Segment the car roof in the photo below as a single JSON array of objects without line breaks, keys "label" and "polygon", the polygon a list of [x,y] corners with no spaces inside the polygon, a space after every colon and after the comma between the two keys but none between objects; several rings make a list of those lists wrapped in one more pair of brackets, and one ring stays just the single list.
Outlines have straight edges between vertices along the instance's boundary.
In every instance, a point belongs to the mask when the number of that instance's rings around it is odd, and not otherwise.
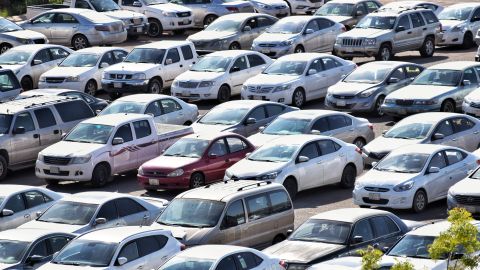
[{"label": "car roof", "polygon": [[113,199],[127,197],[133,197],[133,196],[126,194],[119,193],[113,192],[93,191],[90,191],[88,192],[82,192],[70,195],[70,196],[63,197],[61,200],[64,201],[70,201],[83,203],[96,204],[101,204],[105,202],[109,201]]},{"label": "car roof", "polygon": [[443,69],[458,70],[462,70],[466,69],[470,67],[476,66],[480,66],[480,63],[472,61],[448,61],[450,62],[446,62],[434,65],[429,67],[428,69]]},{"label": "car roof", "polygon": [[480,2],[463,2],[465,3],[460,3],[451,5],[446,7],[446,9],[452,8],[467,7],[476,7],[480,6]]},{"label": "car roof", "polygon": [[63,13],[76,14],[86,13],[90,13],[94,14],[95,13],[100,13],[93,10],[80,8],[60,8],[58,9],[48,10],[48,12],[55,12],[59,13],[59,12]]},{"label": "car roof", "polygon": [[409,65],[422,66],[419,64],[409,62],[399,61],[371,61],[373,62],[368,62],[358,67],[368,66],[372,66],[385,67],[385,66],[390,67],[394,67],[402,65]]},{"label": "car roof", "polygon": [[73,100],[81,100],[75,97],[68,97],[52,95],[48,95],[44,96],[36,96],[15,100],[9,101],[2,103],[0,107],[0,113],[5,114],[14,114],[18,112],[23,111],[30,108],[56,104]]},{"label": "car roof", "polygon": [[[413,0],[415,1],[407,0],[405,1],[400,1],[392,2],[388,3],[381,7],[381,8],[400,7],[412,7],[416,5],[423,4],[434,4],[434,3],[426,1],[419,1]],[[435,5],[437,5],[436,3]]]},{"label": "car roof", "polygon": [[105,46],[107,47],[101,47],[98,46],[94,47],[90,47],[78,50],[73,53],[76,54],[86,53],[93,54],[102,54],[106,52],[114,50],[117,50],[128,51],[123,48],[119,47],[111,47]]},{"label": "car roof", "polygon": [[64,46],[53,44],[30,44],[26,45],[23,45],[14,47],[9,50],[16,51],[23,51],[34,52],[45,48],[58,47],[62,47]]},{"label": "car roof", "polygon": [[457,113],[439,112],[427,112],[425,113],[415,114],[407,117],[401,120],[399,123],[424,122],[422,123],[436,123],[446,118],[458,116],[456,117],[466,117],[464,116],[466,115]]},{"label": "car roof", "polygon": [[141,45],[134,47],[135,48],[145,48],[164,49],[169,49],[169,48],[192,44],[190,41],[186,40],[163,40],[161,41],[153,42]]},{"label": "car roof", "polygon": [[319,135],[313,134],[294,134],[296,135],[281,136],[266,143],[264,146],[271,145],[302,145],[311,141],[323,139],[327,139],[334,140],[335,142],[339,141],[330,136]]},{"label": "car roof", "polygon": [[181,138],[193,138],[198,139],[211,141],[221,137],[228,136],[228,135],[241,137],[241,135],[234,133],[230,132],[226,132],[210,131],[207,130],[196,133],[190,134]]},{"label": "car roof", "polygon": [[343,222],[354,223],[359,220],[368,217],[378,215],[391,215],[391,213],[387,211],[375,209],[357,208],[343,208],[341,209],[331,210],[313,216],[309,219],[314,219],[333,220]]},{"label": "car roof", "polygon": [[[35,240],[44,236],[57,233],[62,234],[67,234],[68,233],[51,230],[47,229],[29,228],[16,228],[14,229],[7,230],[3,231],[0,231],[0,239],[5,240],[13,240],[25,242],[30,242],[35,241]],[[73,238],[73,234],[70,234]]]},{"label": "car roof", "polygon": [[[361,2],[368,1],[366,0],[333,0],[328,2],[329,3],[340,3],[351,4],[355,4]],[[378,2],[377,0],[373,0],[373,1]]]},{"label": "car roof", "polygon": [[215,56],[232,57],[236,57],[249,54],[259,54],[259,53],[255,51],[245,50],[225,50],[221,51],[218,51],[208,54],[208,56]]},{"label": "car roof", "polygon": [[281,57],[276,60],[279,61],[309,61],[315,58],[329,56],[327,57],[332,57],[332,55],[331,54],[321,53],[297,53],[295,54],[289,54]]},{"label": "car roof", "polygon": [[58,95],[62,93],[69,92],[81,92],[81,91],[69,89],[55,88],[38,88],[40,89],[35,89],[23,92],[22,94],[21,92],[21,96],[25,96],[25,97],[29,96],[52,95]]},{"label": "car roof", "polygon": [[156,100],[166,98],[172,98],[172,96],[160,94],[132,94],[134,95],[129,95],[116,99],[113,103],[117,101],[126,101],[130,102],[147,103]]},{"label": "car roof", "polygon": [[260,13],[230,13],[232,14],[227,14],[220,17],[219,19],[228,19],[241,20],[245,20],[251,17],[262,16],[267,15],[265,16],[269,16],[271,15]]},{"label": "car roof", "polygon": [[312,19],[317,18],[316,16],[300,15],[296,16],[288,16],[283,18],[278,21],[281,22],[287,22],[291,21],[298,22],[303,22],[308,21]]},{"label": "car roof", "polygon": [[32,186],[25,185],[7,184],[2,184],[0,190],[0,196],[7,196],[13,193],[21,192],[27,190],[35,189],[38,190],[42,190],[43,188],[36,187]]},{"label": "car roof", "polygon": [[[428,236],[439,237],[440,233],[446,231],[450,226],[450,222],[443,220],[445,221],[442,221],[436,222],[432,224],[428,224],[420,227],[407,233],[407,235]],[[478,227],[480,226],[480,222],[478,221],[472,221],[472,225],[473,224]]]},{"label": "car roof", "polygon": [[283,114],[278,117],[281,118],[286,118],[305,119],[312,120],[322,116],[333,115],[333,114],[338,115],[338,114],[343,115],[349,115],[347,114],[342,112],[330,110],[310,110],[306,109],[308,110],[300,110],[288,112]]},{"label": "car roof", "polygon": [[130,237],[134,235],[151,232],[158,232],[167,233],[167,230],[159,229],[155,227],[145,226],[121,226],[119,227],[115,227],[100,229],[88,232],[78,237],[78,239],[87,240],[94,240],[111,243],[119,243]]},{"label": "car roof", "polygon": [[392,153],[398,153],[396,154],[403,153],[416,153],[427,154],[431,154],[434,152],[445,149],[458,149],[455,147],[445,145],[435,144],[413,144],[415,145],[410,145],[402,146],[393,150],[392,149]]},{"label": "car roof", "polygon": [[180,253],[182,257],[190,257],[197,258],[210,259],[217,260],[226,255],[242,251],[248,251],[252,249],[244,247],[229,245],[201,245],[199,246],[195,246],[187,249],[181,253]]},{"label": "car roof", "polygon": [[113,114],[101,115],[91,118],[85,120],[81,123],[97,124],[115,126],[121,125],[121,124],[133,121],[134,120],[145,120],[151,118],[151,116],[143,114],[123,113],[115,113]]},{"label": "car roof", "polygon": [[279,103],[275,102],[268,101],[254,100],[236,100],[232,101],[229,101],[218,105],[211,109],[214,109],[218,107],[237,108],[251,108],[255,107],[259,105],[263,105],[270,104],[279,105]]}]

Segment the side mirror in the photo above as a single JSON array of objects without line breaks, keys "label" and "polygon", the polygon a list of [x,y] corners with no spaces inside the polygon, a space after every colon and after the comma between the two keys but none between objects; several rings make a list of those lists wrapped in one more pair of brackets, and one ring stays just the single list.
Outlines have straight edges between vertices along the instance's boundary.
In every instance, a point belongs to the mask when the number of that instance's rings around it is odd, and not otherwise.
[{"label": "side mirror", "polygon": [[113,145],[119,145],[124,143],[124,142],[123,138],[117,137],[113,139],[112,144]]},{"label": "side mirror", "polygon": [[298,163],[302,163],[310,161],[309,160],[309,158],[305,156],[299,156],[298,159]]},{"label": "side mirror", "polygon": [[383,136],[385,134],[389,131],[387,130],[383,130],[382,133]]},{"label": "side mirror", "polygon": [[355,12],[355,16],[363,16],[364,14],[362,10],[358,10]]},{"label": "side mirror", "polygon": [[240,71],[240,67],[236,66],[235,66],[231,68],[230,71],[231,73]]},{"label": "side mirror", "polygon": [[290,229],[288,231],[287,229],[286,235],[289,236],[294,232],[292,231],[294,230]]},{"label": "side mirror", "polygon": [[254,124],[257,122],[255,118],[249,118],[245,121],[245,125],[249,125]]},{"label": "side mirror", "polygon": [[311,132],[310,133],[314,135],[319,135],[322,133],[318,130],[311,130]]},{"label": "side mirror", "polygon": [[245,156],[247,158],[252,154],[249,152],[250,153],[246,153]]},{"label": "side mirror", "polygon": [[99,225],[104,224],[107,222],[106,218],[96,218],[95,221],[95,225]]},{"label": "side mirror", "polygon": [[444,135],[440,133],[435,133],[432,137],[432,141],[444,139]]},{"label": "side mirror", "polygon": [[27,258],[27,263],[31,265],[34,265],[41,262],[45,257],[38,255],[33,255]]},{"label": "side mirror", "polygon": [[99,115],[100,114],[102,110],[98,109],[95,111],[96,115]]},{"label": "side mirror", "polygon": [[387,251],[391,248],[387,246],[384,247],[382,247],[381,250],[383,253],[389,252]]},{"label": "side mirror", "polygon": [[401,32],[406,30],[404,26],[396,26],[398,27],[394,30],[397,32]]},{"label": "side mirror", "polygon": [[464,256],[464,254],[462,253],[454,253],[451,258],[454,260],[458,260],[463,258]]},{"label": "side mirror", "polygon": [[427,172],[429,173],[427,174],[437,173],[441,170],[440,169],[439,167],[430,167]]},{"label": "side mirror", "polygon": [[469,80],[463,80],[462,82],[463,86],[467,86],[471,85],[471,81]]},{"label": "side mirror", "polygon": [[121,266],[125,264],[128,262],[128,259],[124,257],[120,257],[117,259],[117,263],[120,267]]},{"label": "side mirror", "polygon": [[25,132],[25,128],[23,127],[16,127],[13,131],[12,133],[15,134],[24,134]]},{"label": "side mirror", "polygon": [[354,236],[352,240],[352,244],[356,244],[361,243],[363,242],[363,238],[364,237],[360,236],[356,235],[358,236]]},{"label": "side mirror", "polygon": [[311,34],[315,32],[313,29],[306,29],[305,34],[307,35]]},{"label": "side mirror", "polygon": [[105,62],[103,62],[100,64],[100,68],[103,68],[101,69],[109,67],[109,64]]},{"label": "side mirror", "polygon": [[253,29],[249,26],[245,26],[243,29],[244,32],[248,32],[252,30]]},{"label": "side mirror", "polygon": [[14,211],[7,209],[3,209],[1,213],[2,218],[3,217],[12,216],[14,213]]},{"label": "side mirror", "polygon": [[38,65],[43,63],[43,61],[39,59],[35,59],[34,61],[33,59],[33,65]]},{"label": "side mirror", "polygon": [[169,65],[173,63],[172,59],[168,58],[170,59],[166,59],[165,61],[165,65]]},{"label": "side mirror", "polygon": [[391,77],[388,81],[388,84],[394,84],[400,82],[400,79],[395,77]]},{"label": "side mirror", "polygon": [[142,6],[141,2],[137,1],[134,1],[132,4],[133,7],[142,7]]},{"label": "side mirror", "polygon": [[63,140],[66,136],[68,134],[64,132],[61,134],[61,137]]},{"label": "side mirror", "polygon": [[41,216],[43,212],[39,211],[38,210],[35,214],[37,218]]},{"label": "side mirror", "polygon": [[209,153],[208,156],[210,159],[216,159],[217,158],[217,154],[213,153]]},{"label": "side mirror", "polygon": [[265,130],[265,126],[261,126],[261,128],[260,126],[258,130],[260,131],[258,132],[263,132],[261,131]]},{"label": "side mirror", "polygon": [[313,75],[317,73],[317,70],[315,69],[309,69],[307,75]]}]

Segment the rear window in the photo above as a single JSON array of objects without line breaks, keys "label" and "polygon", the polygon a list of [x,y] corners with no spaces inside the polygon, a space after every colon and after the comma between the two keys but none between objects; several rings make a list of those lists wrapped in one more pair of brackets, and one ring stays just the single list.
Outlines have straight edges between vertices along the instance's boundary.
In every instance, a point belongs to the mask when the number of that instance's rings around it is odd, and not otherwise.
[{"label": "rear window", "polygon": [[276,191],[269,193],[269,197],[271,202],[272,212],[272,214],[278,213],[292,209],[292,205],[286,192],[285,191],[279,190],[280,191]]},{"label": "rear window", "polygon": [[54,105],[63,122],[68,122],[81,120],[89,118],[94,117],[94,114],[90,107],[82,100],[75,100],[75,101],[59,103]]},{"label": "rear window", "polygon": [[438,22],[438,19],[435,14],[431,11],[425,11],[421,12],[424,17],[425,17],[427,24],[430,24]]},{"label": "rear window", "polygon": [[190,46],[188,45],[184,45],[186,46],[182,46],[181,49],[183,56],[183,57],[185,60],[189,60],[193,58],[193,53]]}]

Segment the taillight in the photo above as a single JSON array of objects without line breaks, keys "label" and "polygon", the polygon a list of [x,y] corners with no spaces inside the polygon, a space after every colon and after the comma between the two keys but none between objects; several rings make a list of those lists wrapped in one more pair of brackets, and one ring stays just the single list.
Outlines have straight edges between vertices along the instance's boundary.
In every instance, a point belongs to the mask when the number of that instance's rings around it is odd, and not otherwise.
[{"label": "taillight", "polygon": [[227,7],[225,8],[231,12],[237,12],[238,14],[239,10],[237,7]]},{"label": "taillight", "polygon": [[356,147],[355,151],[359,154],[362,154],[362,150],[360,148]]},{"label": "taillight", "polygon": [[477,160],[476,162],[479,166],[480,164],[480,160]]},{"label": "taillight", "polygon": [[342,27],[341,31],[344,32],[346,32],[347,31],[345,26],[342,26]]},{"label": "taillight", "polygon": [[95,30],[100,31],[108,31],[106,32],[110,31],[110,28],[108,26],[104,25],[97,25],[96,27],[95,25]]},{"label": "taillight", "polygon": [[186,249],[186,245],[185,244],[181,244],[180,247],[181,252],[182,251]]},{"label": "taillight", "polygon": [[373,124],[369,123],[368,126],[372,131],[373,129]]},{"label": "taillight", "polygon": [[287,264],[284,260],[280,260],[279,263],[279,265],[285,269],[287,269]]}]

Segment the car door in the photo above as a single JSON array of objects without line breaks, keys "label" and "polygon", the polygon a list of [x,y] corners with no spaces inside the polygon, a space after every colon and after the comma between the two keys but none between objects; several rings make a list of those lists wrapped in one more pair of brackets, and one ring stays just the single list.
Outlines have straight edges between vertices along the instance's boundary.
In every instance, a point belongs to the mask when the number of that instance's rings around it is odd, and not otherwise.
[{"label": "car door", "polygon": [[266,61],[260,56],[252,53],[253,54],[248,54],[247,57],[249,64],[249,78],[259,74],[264,70],[267,65]]},{"label": "car door", "polygon": [[158,269],[158,267],[166,262],[170,257],[175,254],[169,254],[171,251],[162,250],[165,246],[169,239],[163,235],[152,235],[148,236],[142,237],[136,240],[138,245],[139,256],[145,260],[145,264],[144,269]]},{"label": "car door", "polygon": [[179,103],[174,100],[170,98],[165,98],[160,100],[160,102],[162,109],[162,113],[163,111],[162,117],[164,117],[168,119],[168,123],[171,124],[182,125],[186,122],[186,118],[185,113],[182,107]]},{"label": "car door", "polygon": [[[15,116],[12,132],[12,151],[9,156],[9,164],[16,164],[32,162],[37,159],[37,156],[40,150],[40,139],[39,134],[37,130],[30,112],[25,111],[18,114]],[[18,134],[13,134],[17,129],[24,127],[24,133]]]},{"label": "car door", "polygon": [[331,52],[335,43],[337,34],[334,27],[335,23],[327,19],[323,18],[320,18],[316,19],[319,28],[318,33],[319,37],[320,35],[319,42],[319,51],[322,52]]},{"label": "car door", "polygon": [[31,68],[31,75],[33,80],[34,86],[35,87],[39,86],[38,85],[38,80],[41,75],[52,68],[52,63],[53,59],[49,51],[49,49],[43,49],[39,51],[38,51],[33,58],[30,64]]},{"label": "car door", "polygon": [[240,94],[243,83],[250,77],[249,74],[249,67],[248,62],[246,56],[243,55],[235,59],[229,71],[229,73],[231,85],[230,84],[231,95],[236,95]]},{"label": "car door", "polygon": [[375,237],[373,229],[369,220],[369,218],[365,218],[358,221],[354,224],[352,232],[348,241],[349,242],[348,247],[348,252],[351,254],[357,254],[358,250],[362,249],[368,245],[373,243]]},{"label": "car door", "polygon": [[220,225],[219,235],[212,239],[212,243],[221,244],[244,246],[244,239],[247,234],[247,232],[242,225],[246,223],[245,210],[243,201],[244,200],[240,199],[233,202],[228,206],[224,216]]},{"label": "car door", "polygon": [[228,153],[227,146],[225,141],[223,137],[216,140],[211,143],[208,149],[206,157],[204,157],[206,160],[206,164],[204,168],[204,172],[206,177],[206,181],[212,181],[216,180],[223,179],[227,163],[228,163],[225,158]]},{"label": "car door", "polygon": [[[461,146],[460,138],[457,138],[454,133],[453,125],[450,120],[451,119],[447,119],[439,122],[436,127],[432,135],[431,139],[431,143],[435,144],[439,144],[458,147],[462,147]],[[435,139],[436,134],[442,134],[443,138],[439,139]]]},{"label": "car door", "polygon": [[[323,160],[320,155],[318,147],[316,142],[310,142],[303,146],[296,158],[295,164],[295,168],[293,168],[297,171],[298,179],[298,191],[305,189],[321,186],[325,184],[324,174],[325,166],[322,164]],[[309,160],[305,162],[300,162],[299,157],[307,157]]]},{"label": "car door", "polygon": [[306,52],[319,52],[321,47],[321,36],[320,29],[318,23],[316,19],[311,19],[306,26],[304,31],[303,34],[303,41],[304,39],[303,45],[305,49]]},{"label": "car door", "polygon": [[321,117],[319,118],[314,120],[309,130],[309,133],[317,133],[317,131],[321,133],[320,134],[329,136],[327,135],[330,133],[328,133],[330,129],[329,126],[327,117]]},{"label": "car door", "polygon": [[19,95],[21,91],[21,86],[13,72],[9,70],[5,70],[7,71],[0,73],[0,85],[2,86],[0,92],[0,102],[3,102],[8,101],[13,99]]},{"label": "car door", "polygon": [[285,107],[281,105],[271,104],[270,104],[265,105],[265,106],[267,113],[267,117],[265,125],[269,124],[271,122],[276,119],[279,115],[281,115],[286,108],[287,107]]},{"label": "car door", "polygon": [[[146,262],[145,258],[140,256],[139,245],[136,240],[131,240],[123,245],[120,250],[120,251],[116,257],[114,263],[115,269],[122,270],[127,270],[136,269],[140,270],[145,268]],[[126,263],[122,265],[119,264],[119,258],[123,258],[128,259]],[[149,269],[148,267],[144,269]]]},{"label": "car door", "polygon": [[446,196],[449,188],[458,182],[466,177],[473,166],[463,161],[468,155],[464,152],[453,149],[445,150],[445,158],[446,156],[448,166],[447,167],[448,171],[447,172],[449,179],[447,178],[448,184],[443,191],[442,189],[442,194]]},{"label": "car door", "polygon": [[412,49],[419,48],[421,47],[424,42],[425,37],[424,33],[427,29],[426,25],[425,27],[425,22],[422,16],[417,12],[409,14],[412,24],[412,36],[413,34],[412,41]]},{"label": "car door", "polygon": [[382,248],[387,247],[391,247],[395,244],[397,240],[401,238],[402,232],[396,223],[390,217],[386,216],[378,216],[370,218],[370,221],[373,228],[374,234],[374,245],[377,245]]},{"label": "car door", "polygon": [[385,80],[385,85],[382,92],[383,95],[387,95],[403,87],[408,85],[412,81],[411,78],[413,77],[407,77],[406,74],[405,67],[402,66],[397,68],[390,73]]},{"label": "car door", "polygon": [[0,217],[1,224],[0,227],[3,230],[12,229],[17,227],[31,220],[31,216],[27,208],[26,209],[26,204],[23,195],[20,193],[16,193],[7,198],[7,200],[2,210],[9,210],[13,211],[13,215]]},{"label": "car door", "polygon": [[122,225],[119,218],[118,211],[115,200],[111,200],[106,202],[102,205],[101,206],[95,218],[96,219],[101,218],[105,218],[106,222],[102,224],[95,224],[94,228],[96,229],[113,227]]},{"label": "car door", "polygon": [[164,63],[163,87],[167,87],[171,85],[174,79],[183,72],[184,68],[184,64],[181,60],[180,58],[180,54],[177,48],[172,48],[170,49],[169,49],[165,58]]},{"label": "car door", "polygon": [[23,195],[25,199],[26,208],[28,211],[28,216],[29,214],[31,220],[35,219],[37,211],[38,212],[42,212],[44,211],[46,207],[46,203],[53,202],[53,199],[47,196],[41,192],[39,191],[32,190],[30,191],[25,192],[21,195]]},{"label": "car door", "polygon": [[250,111],[246,118],[245,116],[245,121],[246,121],[251,118],[255,119],[255,123],[251,123],[249,124],[245,122],[244,125],[244,131],[242,135],[246,137],[250,136],[258,132],[259,127],[267,125],[270,122],[264,105],[260,105]]},{"label": "car door", "polygon": [[49,107],[45,107],[43,108],[37,109],[33,111],[38,127],[39,127],[38,132],[40,139],[40,151],[47,147],[61,140],[62,134],[61,130],[57,125],[57,121],[54,115]]},{"label": "car door", "polygon": [[73,35],[79,30],[80,26],[79,22],[73,15],[65,13],[57,13],[53,20],[51,30],[51,34],[52,38],[49,42],[56,44],[61,44],[70,45]]},{"label": "car door", "polygon": [[271,222],[270,215],[271,217],[271,205],[267,192],[262,193],[253,195],[245,198],[245,202],[247,211],[247,215],[248,219],[247,224],[243,225],[246,231],[246,233],[242,245],[248,247],[259,248],[267,244],[271,244],[272,239],[275,237],[270,230],[266,230],[266,223]]},{"label": "car door", "polygon": [[321,97],[326,90],[328,86],[328,73],[326,73],[324,68],[323,63],[321,58],[317,58],[310,63],[304,78],[306,97],[305,97],[307,101]]},{"label": "car door", "polygon": [[156,123],[170,124],[170,122],[169,115],[164,114],[162,110],[162,106],[160,100],[161,99],[158,99],[148,104],[146,107],[144,114],[148,114],[153,116]]},{"label": "car door", "polygon": [[473,152],[478,148],[480,139],[478,132],[475,128],[476,124],[472,121],[465,117],[458,117],[450,119],[453,125],[454,131],[454,136],[457,137],[457,140],[460,146],[459,147],[468,151]]},{"label": "car door", "polygon": [[[185,64],[184,63],[183,71],[185,72],[189,70],[192,65],[196,63],[196,57],[194,57],[194,52],[192,51],[192,47],[189,45],[185,45],[180,47]],[[196,53],[195,54],[196,56]]]},{"label": "car door", "polygon": [[141,166],[144,163],[158,156],[159,154],[158,143],[156,140],[155,136],[152,136],[152,131],[149,120],[139,120],[141,121],[136,121],[132,123],[134,130],[135,134],[136,146],[142,152],[137,158],[137,167]]},{"label": "car door", "polygon": [[151,224],[146,224],[150,217],[150,213],[144,207],[134,200],[130,198],[120,198],[115,200],[118,211],[121,226],[146,226]]},{"label": "car door", "polygon": [[[424,185],[427,193],[428,201],[433,201],[444,196],[449,187],[450,177],[451,177],[448,173],[451,168],[447,168],[447,162],[445,156],[444,151],[438,151],[432,155],[432,157],[429,163],[423,179]],[[435,173],[429,173],[429,170],[434,167],[439,168],[439,172]]]},{"label": "car door", "polygon": [[135,169],[137,165],[137,151],[135,150],[135,146],[136,142],[133,140],[133,136],[131,127],[130,122],[119,127],[116,131],[111,142],[112,143],[114,138],[122,138],[124,143],[116,145],[112,145],[112,149],[110,154],[112,157],[114,170],[112,174],[126,171]]},{"label": "car door", "polygon": [[[323,175],[324,183],[327,184],[340,182],[341,176],[346,163],[346,158],[345,154],[341,148],[342,147],[331,140],[326,139],[317,141],[318,146],[320,151],[320,157],[317,163],[318,164],[324,167],[323,171]],[[337,169],[330,169],[335,168]]]},{"label": "car door", "polygon": [[346,116],[342,115],[331,115],[327,117],[329,125],[329,131],[325,134],[339,139],[352,144],[358,135],[355,130],[352,119]]},{"label": "car door", "polygon": [[412,46],[413,40],[414,38],[411,24],[410,19],[408,15],[402,15],[398,17],[397,22],[395,29],[393,48],[393,51],[396,52],[407,50],[409,50]]},{"label": "car door", "polygon": [[225,168],[225,170],[232,166],[234,164],[243,159],[249,150],[248,145],[248,143],[239,137],[233,136],[228,136],[226,137],[225,137],[228,147],[228,153],[227,160]]},{"label": "car door", "polygon": [[472,33],[474,33],[474,36],[480,29],[480,8],[476,8],[474,12],[472,14],[472,18],[471,16],[470,22]]},{"label": "car door", "polygon": [[327,74],[327,78],[328,82],[327,87],[323,89],[322,90],[321,96],[325,98],[327,91],[328,87],[329,87],[335,84],[341,80],[343,76],[350,72],[343,64],[330,57],[322,57],[323,66],[325,70],[325,74]]},{"label": "car door", "polygon": [[53,21],[56,14],[55,12],[49,12],[38,16],[30,21],[29,23],[25,25],[25,28],[31,30],[42,33],[43,34],[49,39],[52,44],[53,42],[52,37],[52,33],[51,29],[53,25]]},{"label": "car door", "polygon": [[252,45],[253,39],[260,35],[259,29],[258,26],[258,16],[254,17],[251,17],[245,20],[243,24],[239,30],[238,37],[238,42],[240,43],[240,47],[243,48],[250,48]]},{"label": "car door", "polygon": [[27,269],[35,269],[39,267],[42,264],[48,261],[49,256],[53,254],[49,251],[48,243],[47,239],[42,239],[37,241],[36,241],[32,246],[28,254],[25,256],[27,259],[33,256],[38,256],[42,258],[40,262],[35,265],[28,265]]}]

